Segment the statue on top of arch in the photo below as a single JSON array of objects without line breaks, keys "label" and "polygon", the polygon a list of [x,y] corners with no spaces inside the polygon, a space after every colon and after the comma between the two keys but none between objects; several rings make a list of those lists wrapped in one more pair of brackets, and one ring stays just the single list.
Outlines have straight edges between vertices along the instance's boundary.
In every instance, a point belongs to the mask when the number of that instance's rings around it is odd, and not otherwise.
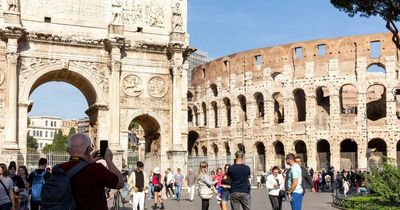
[{"label": "statue on top of arch", "polygon": [[19,1],[18,3],[19,0],[7,0],[8,6],[8,11],[15,12],[19,12],[18,5]]}]

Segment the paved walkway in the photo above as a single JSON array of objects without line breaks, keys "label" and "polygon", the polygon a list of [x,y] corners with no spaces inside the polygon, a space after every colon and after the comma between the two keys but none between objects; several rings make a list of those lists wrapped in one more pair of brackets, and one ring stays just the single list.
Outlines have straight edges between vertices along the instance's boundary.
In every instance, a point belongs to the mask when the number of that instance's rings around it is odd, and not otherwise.
[{"label": "paved walkway", "polygon": [[[333,210],[336,209],[330,206],[330,202],[332,201],[332,193],[314,193],[308,192],[305,196],[303,203],[303,210]],[[182,200],[178,203],[176,200],[170,199],[166,201],[165,206],[167,210],[201,210],[201,199],[196,195],[195,201],[191,202],[186,200]],[[270,202],[266,194],[266,189],[252,189],[252,210],[267,210],[272,209]],[[209,210],[218,210],[220,209],[215,198],[210,201],[210,206]],[[283,210],[290,210],[290,203],[284,201],[283,206]],[[146,209],[151,210],[150,206],[152,205],[153,200],[146,200]],[[125,208],[119,208],[123,210],[132,209],[132,205],[126,205]],[[187,198],[187,193],[183,191],[183,199]]]}]

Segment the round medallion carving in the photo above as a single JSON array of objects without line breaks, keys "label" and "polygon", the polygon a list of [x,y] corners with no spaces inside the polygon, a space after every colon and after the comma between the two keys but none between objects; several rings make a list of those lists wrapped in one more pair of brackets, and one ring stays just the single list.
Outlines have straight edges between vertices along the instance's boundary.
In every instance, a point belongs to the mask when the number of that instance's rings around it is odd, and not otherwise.
[{"label": "round medallion carving", "polygon": [[1,86],[4,81],[5,79],[5,72],[4,74],[3,70],[0,69],[0,84]]},{"label": "round medallion carving", "polygon": [[122,89],[125,94],[131,96],[137,96],[141,94],[143,89],[142,85],[142,81],[137,75],[131,74],[124,77],[122,83]]},{"label": "round medallion carving", "polygon": [[162,78],[158,76],[154,77],[152,77],[149,81],[147,87],[148,94],[154,97],[161,97],[165,96],[168,91],[168,86],[165,80]]}]

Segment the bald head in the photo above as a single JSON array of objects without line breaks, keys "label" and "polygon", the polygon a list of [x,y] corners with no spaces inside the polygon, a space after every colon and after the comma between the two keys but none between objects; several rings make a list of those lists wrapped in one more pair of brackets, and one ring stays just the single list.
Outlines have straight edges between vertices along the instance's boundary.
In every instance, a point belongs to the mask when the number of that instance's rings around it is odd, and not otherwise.
[{"label": "bald head", "polygon": [[84,155],[87,149],[91,144],[91,140],[90,139],[87,135],[78,133],[71,136],[70,137],[68,140],[68,153],[72,156],[76,156],[80,157]]}]

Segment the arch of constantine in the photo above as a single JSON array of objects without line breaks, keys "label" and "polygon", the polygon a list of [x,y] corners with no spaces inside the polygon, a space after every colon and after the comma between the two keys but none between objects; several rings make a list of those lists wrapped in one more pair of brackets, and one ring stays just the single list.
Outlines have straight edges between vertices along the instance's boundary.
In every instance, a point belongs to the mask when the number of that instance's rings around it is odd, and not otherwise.
[{"label": "arch of constantine", "polygon": [[322,170],[332,166],[338,169],[360,168],[365,169],[375,161],[380,153],[394,159],[400,159],[400,99],[399,54],[391,40],[391,34],[373,34],[368,35],[316,40],[250,50],[223,57],[197,67],[192,74],[192,79],[188,94],[188,120],[189,124],[188,149],[190,156],[226,157],[238,150],[244,150],[247,155],[256,157],[256,170],[265,171],[275,165],[284,167],[286,154],[291,152],[303,158],[306,165],[315,170]]},{"label": "arch of constantine", "polygon": [[188,45],[187,22],[187,0],[93,0],[89,1],[67,0],[55,0],[50,3],[46,0],[21,1],[0,1],[0,36],[0,147],[1,153],[0,162],[7,162],[17,159],[16,154],[24,155],[27,151],[27,115],[33,104],[29,99],[30,94],[42,84],[53,81],[67,82],[80,90],[86,98],[89,108],[86,112],[90,120],[90,134],[97,148],[100,139],[107,139],[111,149],[122,155],[116,155],[117,161],[121,162],[128,149],[128,126],[133,119],[140,124],[144,131],[146,148],[154,142],[158,140],[157,148],[146,149],[146,152],[153,153],[149,161],[163,168],[170,167],[175,168],[185,166],[187,130],[186,123],[187,64],[186,59],[193,51]]}]

